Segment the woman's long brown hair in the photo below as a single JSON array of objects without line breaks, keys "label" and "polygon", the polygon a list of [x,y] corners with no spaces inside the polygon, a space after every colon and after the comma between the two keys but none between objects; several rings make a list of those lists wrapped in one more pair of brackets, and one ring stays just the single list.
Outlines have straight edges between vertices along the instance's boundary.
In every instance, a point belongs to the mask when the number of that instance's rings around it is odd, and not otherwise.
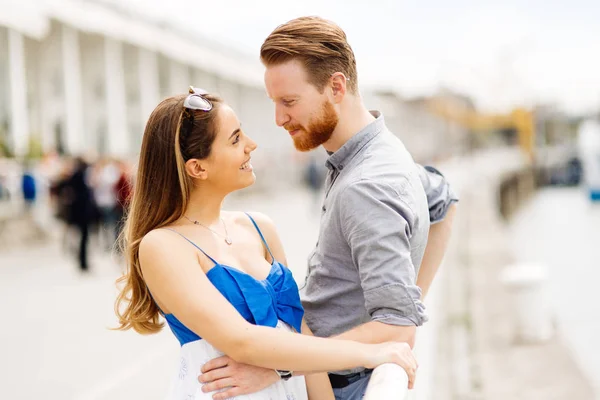
[{"label": "woman's long brown hair", "polygon": [[217,96],[203,96],[213,104],[212,110],[208,112],[199,110],[193,111],[182,108],[185,96],[170,97],[162,101],[151,114],[145,128],[136,179],[125,226],[120,242],[126,261],[126,273],[116,281],[121,290],[115,304],[115,311],[119,321],[118,330],[132,329],[143,334],[157,333],[164,326],[159,317],[159,309],[144,281],[139,259],[139,249],[140,243],[146,234],[153,230],[170,224],[182,217],[187,207],[192,185],[191,178],[185,173],[185,162],[192,158],[203,159],[209,156],[213,142],[217,132],[217,116],[221,101]]}]

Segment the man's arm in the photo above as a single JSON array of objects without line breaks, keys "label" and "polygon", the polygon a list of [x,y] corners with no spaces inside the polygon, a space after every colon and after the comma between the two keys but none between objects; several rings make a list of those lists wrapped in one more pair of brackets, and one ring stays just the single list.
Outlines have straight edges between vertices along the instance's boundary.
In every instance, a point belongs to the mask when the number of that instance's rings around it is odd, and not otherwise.
[{"label": "man's arm", "polygon": [[416,330],[416,326],[403,326],[391,325],[375,321],[370,321],[334,337],[337,339],[352,340],[364,343],[382,343],[391,341],[408,343],[412,348],[414,345]]},{"label": "man's arm", "polygon": [[414,211],[416,207],[416,195],[408,185],[405,193],[400,193],[389,185],[371,180],[361,180],[348,186],[341,195],[343,199],[339,207],[343,234],[350,249],[354,265],[358,270],[365,300],[365,308],[371,317],[371,321],[344,333],[336,337],[368,343],[379,343],[389,341],[399,341],[413,344],[416,328],[426,321],[425,309],[420,300],[421,292],[416,283],[416,274],[411,255],[411,237],[416,230],[424,229],[422,225],[430,221],[419,221]]},{"label": "man's arm", "polygon": [[459,199],[447,180],[441,172],[433,167],[429,166],[424,166],[417,164],[420,179],[427,197],[431,225],[426,248],[417,279],[417,285],[422,289],[422,294],[421,299],[424,299],[437,272],[442,261],[449,242],[454,216]]},{"label": "man's arm", "polygon": [[433,167],[416,164],[417,170],[424,190],[427,198],[430,220],[431,225],[436,224],[444,220],[452,205],[459,201],[459,198],[445,177],[440,171]]},{"label": "man's arm", "polygon": [[[456,204],[452,203],[449,207],[443,220],[431,226],[428,237],[428,241],[417,279],[417,286],[422,290],[421,301],[425,298],[442,261],[450,238],[451,231],[454,215],[456,211]],[[353,340],[365,343],[380,343],[388,341],[406,342],[413,348],[416,330],[416,326],[399,326],[389,325],[375,321],[371,321],[335,337],[339,339]]]},{"label": "man's arm", "polygon": [[437,272],[441,264],[449,242],[452,228],[453,221],[456,210],[456,203],[452,203],[449,208],[444,219],[436,224],[431,225],[428,237],[427,245],[417,278],[417,284],[421,289],[422,293],[421,297],[422,301],[426,296]]},{"label": "man's arm", "polygon": [[[420,299],[424,299],[439,268],[448,245],[457,203],[459,199],[450,186],[446,178],[436,169],[429,166],[425,167],[417,164],[420,179],[427,197],[431,225],[428,237],[427,245],[420,268],[416,283],[422,292]],[[416,330],[416,326],[403,326],[391,325],[375,321],[371,321],[341,334],[336,336],[336,338],[360,341],[364,343],[381,343],[387,341],[407,342],[413,347]]]}]

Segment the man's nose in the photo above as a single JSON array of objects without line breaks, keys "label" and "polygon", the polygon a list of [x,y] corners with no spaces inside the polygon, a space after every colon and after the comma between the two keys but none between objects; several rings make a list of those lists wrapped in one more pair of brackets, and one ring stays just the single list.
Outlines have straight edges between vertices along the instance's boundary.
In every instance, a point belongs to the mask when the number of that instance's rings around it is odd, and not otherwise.
[{"label": "man's nose", "polygon": [[289,116],[282,106],[276,105],[275,114],[276,122],[277,126],[283,126],[287,123],[288,123],[290,119]]}]

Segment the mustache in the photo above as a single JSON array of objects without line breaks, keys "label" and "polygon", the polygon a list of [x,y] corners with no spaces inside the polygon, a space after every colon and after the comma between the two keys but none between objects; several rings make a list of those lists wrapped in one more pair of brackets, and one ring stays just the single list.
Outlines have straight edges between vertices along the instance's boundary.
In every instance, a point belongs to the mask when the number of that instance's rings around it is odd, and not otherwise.
[{"label": "mustache", "polygon": [[289,132],[297,130],[302,130],[304,129],[302,125],[289,124],[285,124],[283,127]]}]

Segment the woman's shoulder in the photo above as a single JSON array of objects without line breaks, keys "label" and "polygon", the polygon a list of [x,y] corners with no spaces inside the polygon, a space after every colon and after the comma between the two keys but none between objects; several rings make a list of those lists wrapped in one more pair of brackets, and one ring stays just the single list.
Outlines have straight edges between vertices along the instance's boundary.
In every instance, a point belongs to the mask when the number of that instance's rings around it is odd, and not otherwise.
[{"label": "woman's shoulder", "polygon": [[254,220],[265,241],[267,242],[274,258],[281,262],[286,263],[286,259],[282,244],[274,222],[270,217],[260,212],[237,212],[232,217],[236,219],[238,223],[244,225],[247,230],[252,230],[254,235],[256,235],[256,228],[252,222]]},{"label": "woman's shoulder", "polygon": [[236,224],[244,227],[249,228],[256,229],[252,221],[253,220],[255,221],[259,228],[264,234],[271,233],[275,233],[275,225],[273,221],[270,217],[263,213],[254,211],[226,211],[228,218]]},{"label": "woman's shoulder", "polygon": [[142,254],[149,255],[158,255],[164,252],[172,254],[174,247],[184,247],[181,238],[175,229],[169,226],[164,226],[166,227],[155,228],[142,237],[139,248],[140,256],[141,258]]}]

